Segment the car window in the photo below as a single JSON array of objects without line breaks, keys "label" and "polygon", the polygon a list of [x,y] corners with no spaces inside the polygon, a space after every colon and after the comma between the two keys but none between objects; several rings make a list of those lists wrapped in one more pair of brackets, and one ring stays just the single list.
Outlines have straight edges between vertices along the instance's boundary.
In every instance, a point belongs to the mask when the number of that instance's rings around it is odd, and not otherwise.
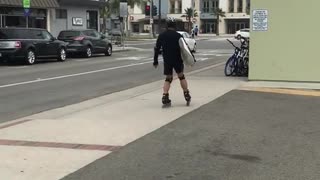
[{"label": "car window", "polygon": [[43,36],[40,30],[31,30],[33,31],[29,31],[29,32],[31,39],[43,39]]},{"label": "car window", "polygon": [[64,39],[65,39],[72,38],[70,39],[80,36],[80,31],[64,31],[60,32],[60,33],[58,37]]},{"label": "car window", "polygon": [[99,33],[96,32],[92,30],[86,30],[88,31],[84,31],[84,34],[87,36],[98,38],[99,37]]},{"label": "car window", "polygon": [[31,32],[30,34],[30,30],[26,29],[0,29],[0,39],[31,39],[33,38]]},{"label": "car window", "polygon": [[42,31],[41,34],[42,32],[42,38],[46,40],[51,40],[53,38],[51,34],[50,33],[46,31]]}]

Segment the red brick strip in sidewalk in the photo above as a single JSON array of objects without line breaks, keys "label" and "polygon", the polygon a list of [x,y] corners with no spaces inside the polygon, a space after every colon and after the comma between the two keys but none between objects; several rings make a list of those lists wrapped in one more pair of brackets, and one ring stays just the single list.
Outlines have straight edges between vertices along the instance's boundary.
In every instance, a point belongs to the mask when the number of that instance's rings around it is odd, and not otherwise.
[{"label": "red brick strip in sidewalk", "polygon": [[37,147],[57,148],[67,149],[86,150],[105,151],[114,151],[118,150],[121,146],[114,146],[102,145],[82,144],[63,143],[51,142],[42,142],[30,141],[12,140],[0,139],[0,147],[1,145],[8,146],[18,146]]}]

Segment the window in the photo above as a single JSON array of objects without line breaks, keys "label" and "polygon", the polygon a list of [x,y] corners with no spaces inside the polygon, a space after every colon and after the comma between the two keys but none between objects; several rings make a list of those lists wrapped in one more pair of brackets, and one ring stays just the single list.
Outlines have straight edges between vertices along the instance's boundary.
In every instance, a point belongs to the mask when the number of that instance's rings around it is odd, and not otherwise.
[{"label": "window", "polygon": [[170,1],[170,12],[172,15],[175,11],[175,5],[173,1]]},{"label": "window", "polygon": [[209,1],[207,0],[208,1],[203,1],[203,12],[205,13],[209,13]]},{"label": "window", "polygon": [[234,0],[229,0],[229,12],[232,13],[234,12]]},{"label": "window", "polygon": [[72,40],[72,38],[80,36],[80,32],[78,31],[62,31],[61,33],[60,31],[59,38],[63,38],[66,39],[71,38]]},{"label": "window", "polygon": [[95,31],[90,30],[88,31],[84,31],[84,34],[87,36],[93,37],[97,38],[100,37],[99,33]]},{"label": "window", "polygon": [[98,12],[96,11],[87,11],[87,29],[93,29],[98,30]]},{"label": "window", "polygon": [[42,35],[41,31],[37,30],[30,30],[29,33],[31,37],[31,39],[43,39],[43,35]]},{"label": "window", "polygon": [[176,13],[181,14],[182,12],[182,1],[179,1],[178,4],[178,12]]},{"label": "window", "polygon": [[212,0],[212,8],[215,9],[219,8],[219,1],[218,0],[214,0],[213,2]]},{"label": "window", "polygon": [[238,12],[243,12],[243,0],[238,0],[238,8],[237,6],[238,10],[237,8]]},{"label": "window", "polygon": [[42,31],[41,34],[42,32],[42,38],[46,40],[51,40],[53,38],[51,34],[50,33],[46,31]]},{"label": "window", "polygon": [[33,39],[32,34],[29,30],[25,29],[1,29],[0,32],[0,39]]},{"label": "window", "polygon": [[133,32],[138,33],[139,33],[140,28],[139,24],[133,24]]},{"label": "window", "polygon": [[67,10],[63,9],[56,9],[56,19],[67,19]]}]

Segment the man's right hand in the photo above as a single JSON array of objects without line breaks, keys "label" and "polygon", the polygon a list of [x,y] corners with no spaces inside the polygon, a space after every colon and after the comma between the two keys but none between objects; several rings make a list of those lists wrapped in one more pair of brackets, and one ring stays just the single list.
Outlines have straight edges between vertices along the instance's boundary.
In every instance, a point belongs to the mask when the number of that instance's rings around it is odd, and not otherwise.
[{"label": "man's right hand", "polygon": [[158,62],[154,62],[153,64],[154,68],[157,68],[159,63]]}]

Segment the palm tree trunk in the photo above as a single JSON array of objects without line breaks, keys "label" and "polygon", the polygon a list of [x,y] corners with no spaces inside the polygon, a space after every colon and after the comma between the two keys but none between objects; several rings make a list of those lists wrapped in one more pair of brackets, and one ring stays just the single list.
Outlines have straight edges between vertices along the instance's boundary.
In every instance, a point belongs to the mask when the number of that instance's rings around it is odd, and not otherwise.
[{"label": "palm tree trunk", "polygon": [[216,30],[216,35],[219,36],[219,21],[220,23],[219,18],[219,14],[217,17],[216,27],[217,25]]},{"label": "palm tree trunk", "polygon": [[106,23],[106,17],[103,17],[103,26],[102,24],[103,28],[102,26],[102,32],[105,33],[106,33],[106,25],[107,21]]}]

